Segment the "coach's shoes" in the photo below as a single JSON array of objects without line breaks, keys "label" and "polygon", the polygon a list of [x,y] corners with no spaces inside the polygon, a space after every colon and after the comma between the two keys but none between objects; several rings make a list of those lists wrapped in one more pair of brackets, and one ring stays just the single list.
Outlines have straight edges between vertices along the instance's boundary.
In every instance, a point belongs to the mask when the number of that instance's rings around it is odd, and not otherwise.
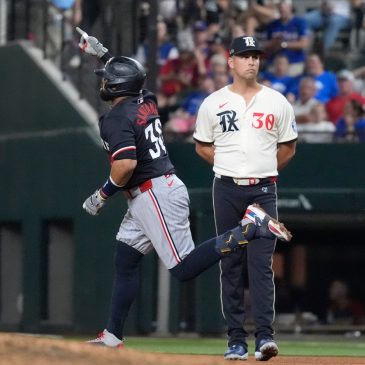
[{"label": "coach's shoes", "polygon": [[87,341],[88,344],[104,346],[110,347],[117,348],[123,347],[123,341],[118,338],[113,334],[104,329],[105,330],[97,335],[99,336],[95,339]]},{"label": "coach's shoes", "polygon": [[241,222],[241,225],[244,226],[249,222],[253,223],[256,227],[255,238],[274,238],[274,236],[283,241],[289,242],[292,238],[291,231],[287,230],[283,223],[281,223],[267,214],[263,208],[261,208],[259,204],[255,203],[256,204],[249,205]]},{"label": "coach's shoes", "polygon": [[228,347],[227,351],[224,354],[224,359],[227,360],[247,360],[248,356],[248,354],[247,347],[246,347],[243,345],[236,344]]},{"label": "coach's shoes", "polygon": [[259,342],[256,346],[255,353],[255,357],[257,361],[267,361],[273,357],[277,356],[279,351],[279,349],[277,345],[274,340],[270,339],[263,339],[259,341]]}]

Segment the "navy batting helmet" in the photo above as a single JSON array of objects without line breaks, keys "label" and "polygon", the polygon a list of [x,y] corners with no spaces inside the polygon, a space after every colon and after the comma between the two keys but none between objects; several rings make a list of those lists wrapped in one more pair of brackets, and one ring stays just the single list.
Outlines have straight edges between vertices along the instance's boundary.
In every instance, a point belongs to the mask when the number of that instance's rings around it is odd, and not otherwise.
[{"label": "navy batting helmet", "polygon": [[114,99],[115,97],[124,96],[132,96],[139,95],[143,86],[146,76],[146,72],[143,66],[136,60],[132,58],[121,56],[117,57],[113,57],[108,60],[103,69],[98,69],[94,71],[98,76],[102,77],[104,81],[101,89],[100,90],[100,96],[105,101]]}]

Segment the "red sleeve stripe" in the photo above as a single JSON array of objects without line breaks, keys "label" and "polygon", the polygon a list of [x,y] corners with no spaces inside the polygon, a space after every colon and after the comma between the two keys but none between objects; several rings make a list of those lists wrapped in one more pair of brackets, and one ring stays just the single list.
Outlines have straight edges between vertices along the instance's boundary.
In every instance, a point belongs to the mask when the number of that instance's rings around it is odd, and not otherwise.
[{"label": "red sleeve stripe", "polygon": [[136,150],[136,147],[134,146],[127,146],[129,147],[124,147],[119,149],[115,152],[112,154],[112,158],[116,158],[114,157],[118,155],[118,154],[128,150]]}]

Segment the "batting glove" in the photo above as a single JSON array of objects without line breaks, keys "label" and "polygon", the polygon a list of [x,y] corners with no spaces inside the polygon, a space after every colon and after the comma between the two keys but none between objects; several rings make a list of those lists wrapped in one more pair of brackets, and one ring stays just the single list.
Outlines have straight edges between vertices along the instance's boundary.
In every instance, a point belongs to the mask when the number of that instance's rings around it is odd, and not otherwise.
[{"label": "batting glove", "polygon": [[83,204],[83,209],[85,209],[87,213],[94,216],[99,214],[100,211],[104,205],[106,201],[107,200],[103,198],[100,193],[100,190],[96,190],[91,196],[87,198]]},{"label": "batting glove", "polygon": [[100,59],[104,54],[108,52],[108,49],[101,44],[98,39],[94,37],[88,35],[88,34],[78,27],[76,27],[76,29],[81,36],[79,44],[79,48],[84,52],[91,55],[96,56]]}]

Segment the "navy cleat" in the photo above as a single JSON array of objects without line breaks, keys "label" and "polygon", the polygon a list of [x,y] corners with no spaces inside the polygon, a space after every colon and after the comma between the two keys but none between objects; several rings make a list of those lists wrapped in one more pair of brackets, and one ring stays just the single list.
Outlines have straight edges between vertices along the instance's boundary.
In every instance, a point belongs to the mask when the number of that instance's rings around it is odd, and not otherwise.
[{"label": "navy cleat", "polygon": [[237,344],[236,344],[228,347],[227,351],[224,354],[224,359],[227,360],[247,360],[248,356],[248,352],[246,346]]},{"label": "navy cleat", "polygon": [[229,231],[222,235],[217,237],[216,242],[216,249],[221,255],[225,255],[230,253],[234,251],[239,248],[241,248],[247,245],[248,241],[245,237],[241,232],[238,235],[240,237],[236,238],[237,234],[235,234],[235,230],[239,229],[236,227],[237,228],[230,231]]},{"label": "navy cleat", "polygon": [[259,204],[255,203],[256,204],[249,205],[241,222],[241,226],[247,225],[248,220],[256,226],[256,232],[255,234],[256,238],[272,238],[276,237],[280,240],[288,242],[292,239],[292,235],[290,231],[281,223],[267,214],[263,208],[261,208]]},{"label": "navy cleat", "polygon": [[267,361],[273,357],[277,356],[279,352],[279,349],[276,343],[273,339],[267,338],[265,339],[266,338],[260,340],[258,344],[256,346],[255,353],[255,357],[257,361]]}]

